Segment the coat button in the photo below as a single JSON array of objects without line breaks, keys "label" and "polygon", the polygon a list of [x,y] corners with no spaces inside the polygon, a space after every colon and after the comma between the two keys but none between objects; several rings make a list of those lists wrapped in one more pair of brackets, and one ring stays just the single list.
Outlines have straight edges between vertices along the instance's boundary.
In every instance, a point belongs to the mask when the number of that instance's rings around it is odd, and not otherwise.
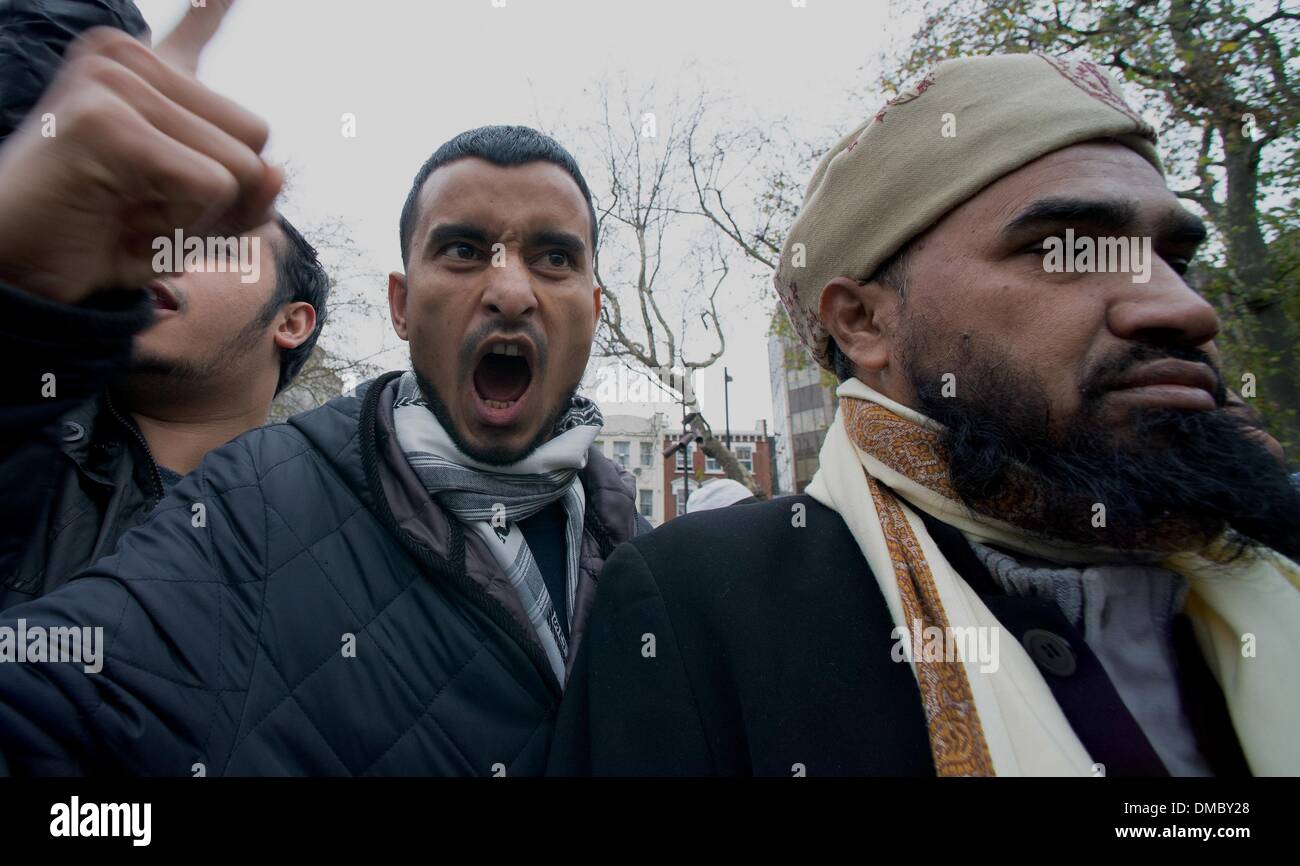
[{"label": "coat button", "polygon": [[1077,669],[1076,658],[1067,640],[1052,632],[1041,629],[1030,629],[1023,635],[1022,642],[1032,658],[1043,670],[1056,676],[1065,677],[1071,676]]},{"label": "coat button", "polygon": [[85,434],[85,430],[83,426],[76,422],[65,422],[63,426],[63,441],[71,443],[81,440]]}]

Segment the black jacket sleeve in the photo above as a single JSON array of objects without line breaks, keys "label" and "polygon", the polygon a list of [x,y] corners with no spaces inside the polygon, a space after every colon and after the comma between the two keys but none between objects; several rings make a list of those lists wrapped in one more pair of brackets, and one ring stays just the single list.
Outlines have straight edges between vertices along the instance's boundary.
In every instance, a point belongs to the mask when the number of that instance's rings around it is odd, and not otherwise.
[{"label": "black jacket sleeve", "polygon": [[0,577],[7,577],[19,567],[30,538],[58,483],[58,419],[104,390],[112,375],[128,361],[133,337],[152,322],[152,306],[143,290],[98,293],[85,303],[77,306],[56,303],[0,283],[0,351],[4,359],[5,376],[0,376],[0,509]]},{"label": "black jacket sleeve", "polygon": [[[194,764],[205,764],[204,775],[217,775],[232,748],[253,659],[264,599],[266,548],[264,506],[250,451],[239,440],[214,452],[161,503],[146,523],[124,535],[115,554],[104,558],[58,590],[35,601],[13,607],[0,616],[0,767],[15,775],[52,775],[121,772],[143,775],[195,775]],[[103,629],[98,658],[30,660],[16,660],[16,637],[37,628],[52,637],[52,629]]]},{"label": "black jacket sleeve", "polygon": [[0,0],[0,142],[8,137],[22,122],[39,100],[61,65],[64,53],[73,40],[91,27],[106,26],[121,29],[139,38],[150,30],[133,0]]},{"label": "black jacket sleeve", "polygon": [[718,772],[686,667],[655,579],[634,543],[620,545],[601,571],[599,591],[591,613],[590,624],[569,679],[558,719],[549,765],[551,775],[646,776],[710,776]]}]

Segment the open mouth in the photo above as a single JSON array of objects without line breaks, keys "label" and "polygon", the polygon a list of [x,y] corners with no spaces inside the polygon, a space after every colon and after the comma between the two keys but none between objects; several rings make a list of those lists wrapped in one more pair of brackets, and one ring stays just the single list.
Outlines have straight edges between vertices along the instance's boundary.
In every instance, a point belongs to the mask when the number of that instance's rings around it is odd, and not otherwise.
[{"label": "open mouth", "polygon": [[492,343],[487,353],[482,356],[475,368],[473,376],[473,386],[478,397],[486,408],[491,411],[489,420],[499,423],[507,423],[512,420],[513,412],[529,389],[532,378],[532,371],[526,348],[518,343],[501,341]]},{"label": "open mouth", "polygon": [[179,302],[174,293],[160,280],[152,280],[145,287],[149,293],[156,311],[179,311]]}]

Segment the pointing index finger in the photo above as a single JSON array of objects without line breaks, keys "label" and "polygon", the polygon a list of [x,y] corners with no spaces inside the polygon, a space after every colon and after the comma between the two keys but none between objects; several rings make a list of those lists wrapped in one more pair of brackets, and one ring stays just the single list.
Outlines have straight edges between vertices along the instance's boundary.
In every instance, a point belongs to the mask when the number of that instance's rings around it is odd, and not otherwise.
[{"label": "pointing index finger", "polygon": [[190,0],[189,7],[181,20],[171,32],[159,42],[154,52],[171,65],[192,75],[196,73],[202,51],[220,27],[223,20],[235,0]]}]

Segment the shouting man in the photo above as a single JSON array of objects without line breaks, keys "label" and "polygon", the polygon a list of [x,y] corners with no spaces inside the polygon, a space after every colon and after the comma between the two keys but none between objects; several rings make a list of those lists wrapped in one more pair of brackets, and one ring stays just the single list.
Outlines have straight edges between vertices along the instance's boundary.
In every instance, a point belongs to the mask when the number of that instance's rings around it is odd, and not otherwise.
[{"label": "shouting man", "polygon": [[1213,308],[1188,285],[1184,274],[1206,230],[1165,185],[1152,129],[1128,107],[1107,74],[1094,65],[1021,55],[947,61],[844,138],[822,159],[784,249],[775,282],[793,325],[818,362],[841,378],[838,412],[807,495],[687,517],[622,548],[609,563],[562,714],[552,768],[563,773],[1021,775],[1295,774],[1300,771],[1300,573],[1296,563],[1300,502],[1281,464],[1228,401],[1211,342],[1219,326]]},{"label": "shouting man", "polygon": [[[281,424],[252,431],[210,454],[111,555],[50,595],[8,610],[0,624],[0,768],[22,773],[127,772],[166,775],[528,774],[542,770],[559,699],[605,557],[639,528],[629,477],[590,447],[602,421],[594,405],[574,393],[588,358],[601,298],[594,280],[595,219],[589,190],[572,157],[552,139],[522,127],[490,127],[462,134],[438,150],[417,176],[400,223],[405,272],[389,278],[393,326],[411,345],[412,372],[383,375],[364,390]],[[263,223],[282,176],[259,156],[268,134],[264,124],[120,32],[95,31],[82,37],[53,91],[72,95],[57,139],[86,160],[36,160],[46,175],[19,192],[36,198],[19,213],[55,226],[83,252],[71,264],[45,232],[17,231],[0,218],[0,272],[4,281],[72,304],[121,305],[116,287],[140,285],[151,254],[141,238],[247,229]],[[43,637],[79,629],[90,636],[92,659],[54,656]],[[60,195],[90,186],[106,192],[59,211]]]}]

